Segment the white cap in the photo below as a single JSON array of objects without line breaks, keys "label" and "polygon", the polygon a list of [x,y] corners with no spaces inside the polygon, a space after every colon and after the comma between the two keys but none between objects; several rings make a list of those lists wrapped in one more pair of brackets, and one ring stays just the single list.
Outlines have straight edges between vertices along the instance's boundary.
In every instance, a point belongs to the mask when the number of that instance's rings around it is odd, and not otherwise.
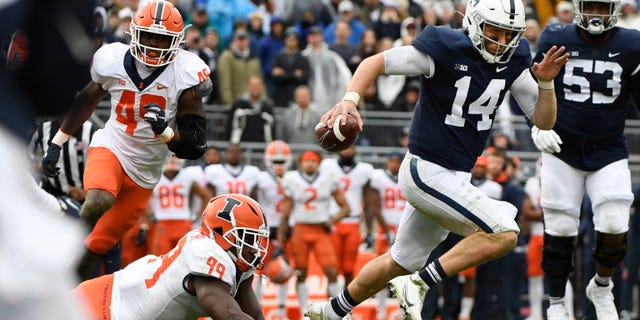
[{"label": "white cap", "polygon": [[123,8],[118,12],[118,17],[121,21],[122,20],[126,18],[132,18],[133,16],[133,11],[127,6]]},{"label": "white cap", "polygon": [[566,11],[573,11],[573,6],[570,2],[566,1],[560,1],[556,6],[556,12],[558,13]]},{"label": "white cap", "polygon": [[621,6],[623,6],[627,4],[631,5],[632,8],[635,9],[637,8],[637,4],[635,0],[621,0]]},{"label": "white cap", "polygon": [[346,12],[346,11],[353,12],[354,8],[354,6],[352,2],[348,0],[344,0],[340,2],[338,6],[338,11],[339,13]]}]

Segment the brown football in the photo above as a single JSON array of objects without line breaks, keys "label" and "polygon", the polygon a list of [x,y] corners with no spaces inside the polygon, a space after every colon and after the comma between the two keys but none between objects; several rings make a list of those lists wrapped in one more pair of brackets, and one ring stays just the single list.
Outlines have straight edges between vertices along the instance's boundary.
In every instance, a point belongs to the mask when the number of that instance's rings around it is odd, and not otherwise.
[{"label": "brown football", "polygon": [[342,116],[341,114],[336,120],[332,129],[330,129],[322,122],[318,123],[315,128],[316,139],[319,145],[325,150],[331,152],[339,152],[348,148],[355,143],[359,135],[359,132],[357,120],[351,115],[347,115],[347,120],[344,126],[341,122]]}]

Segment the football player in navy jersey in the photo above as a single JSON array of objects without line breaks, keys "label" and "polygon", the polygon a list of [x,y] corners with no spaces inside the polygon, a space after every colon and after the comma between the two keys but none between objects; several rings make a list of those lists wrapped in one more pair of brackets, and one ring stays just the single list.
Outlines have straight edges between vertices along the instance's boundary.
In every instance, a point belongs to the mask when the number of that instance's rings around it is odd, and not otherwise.
[{"label": "football player in navy jersey", "polygon": [[[516,208],[508,203],[491,199],[470,183],[470,172],[478,155],[482,152],[491,129],[497,106],[501,104],[507,90],[511,91],[526,116],[537,126],[547,130],[553,127],[556,117],[556,100],[552,81],[569,57],[563,48],[551,47],[543,59],[532,65],[530,50],[526,41],[520,41],[525,28],[525,14],[522,2],[514,0],[469,0],[463,22],[463,30],[432,26],[426,27],[409,46],[394,48],[365,59],[358,67],[343,99],[321,118],[331,128],[338,116],[354,115],[363,126],[357,107],[361,95],[377,76],[385,74],[421,74],[421,89],[410,129],[408,151],[399,171],[399,184],[407,201],[395,242],[389,252],[369,262],[341,294],[327,302],[311,304],[306,314],[312,319],[341,319],[357,305],[389,284],[409,319],[419,319],[425,293],[431,287],[448,276],[475,265],[500,257],[514,248],[519,230],[515,220]],[[435,261],[426,264],[428,255],[451,231],[467,237]]]},{"label": "football player in navy jersey", "polygon": [[596,264],[596,273],[586,288],[586,295],[594,304],[598,319],[619,319],[613,300],[611,276],[628,249],[626,239],[629,220],[629,209],[633,199],[628,161],[627,141],[623,134],[629,99],[633,93],[635,100],[640,102],[640,59],[640,31],[615,27],[620,8],[620,0],[574,0],[576,14],[575,23],[566,25],[555,24],[546,27],[538,39],[536,61],[542,61],[543,53],[555,44],[563,44],[572,57],[560,71],[554,82],[558,103],[557,122],[551,131],[533,126],[532,137],[537,147],[542,151],[541,196],[545,229],[542,266],[549,279],[550,306],[547,312],[549,319],[568,319],[563,303],[568,275],[573,269],[572,258],[578,232],[580,205],[585,191],[590,196],[594,213],[595,243],[593,254]]}]

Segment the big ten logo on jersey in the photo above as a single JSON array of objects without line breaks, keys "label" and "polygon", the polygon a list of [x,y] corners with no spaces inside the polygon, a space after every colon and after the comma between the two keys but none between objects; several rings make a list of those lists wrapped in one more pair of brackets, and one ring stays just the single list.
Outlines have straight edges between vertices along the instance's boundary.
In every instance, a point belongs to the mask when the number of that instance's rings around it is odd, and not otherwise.
[{"label": "big ten logo on jersey", "polygon": [[318,209],[314,202],[316,200],[317,196],[317,189],[313,187],[309,187],[304,190],[305,192],[308,196],[307,200],[305,202],[305,209],[311,211]]},{"label": "big ten logo on jersey", "polygon": [[240,194],[247,195],[249,191],[247,187],[246,181],[228,181],[226,182],[229,193],[236,193]]},{"label": "big ten logo on jersey", "polygon": [[200,83],[205,81],[205,80],[209,78],[210,74],[209,70],[208,68],[204,68],[196,74]]},{"label": "big ten logo on jersey", "polygon": [[159,204],[162,209],[173,208],[183,208],[185,205],[185,195],[182,184],[177,184],[172,186],[168,185],[163,185],[159,186],[158,192]]},{"label": "big ten logo on jersey", "polygon": [[137,127],[139,121],[143,121],[145,111],[143,107],[144,106],[150,103],[156,103],[164,110],[166,110],[166,97],[150,94],[141,94],[136,104],[136,92],[128,90],[123,90],[120,98],[116,106],[116,120],[126,126],[125,132],[128,134],[133,135]]},{"label": "big ten logo on jersey", "polygon": [[384,193],[384,209],[396,209],[403,210],[405,205],[406,201],[401,192],[400,188],[385,188]]}]

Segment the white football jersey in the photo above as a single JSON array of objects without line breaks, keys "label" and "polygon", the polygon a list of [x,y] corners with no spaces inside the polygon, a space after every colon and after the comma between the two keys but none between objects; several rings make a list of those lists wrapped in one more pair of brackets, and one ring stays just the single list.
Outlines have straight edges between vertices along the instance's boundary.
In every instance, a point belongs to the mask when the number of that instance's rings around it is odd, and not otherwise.
[{"label": "white football jersey", "polygon": [[165,118],[171,126],[174,122],[179,98],[183,91],[196,85],[205,80],[203,75],[209,72],[208,66],[196,55],[180,49],[173,62],[164,68],[160,67],[144,80],[140,77],[135,66],[135,59],[130,53],[129,46],[121,43],[111,43],[100,48],[94,55],[91,70],[91,79],[111,94],[111,114],[103,129],[96,132],[91,143],[91,147],[104,147],[112,151],[117,157],[128,176],[143,188],[151,189],[158,183],[162,170],[162,165],[167,158],[169,151],[166,145],[152,131],[149,123],[144,120],[144,105],[153,102],[158,104],[165,109]]},{"label": "white football jersey", "polygon": [[[540,177],[535,176],[528,179],[525,184],[524,189],[531,201],[532,206],[537,210],[540,206],[541,190],[541,182]],[[531,235],[544,235],[544,225],[542,221],[533,221],[530,226],[531,226]]]},{"label": "white football jersey", "polygon": [[215,195],[217,196],[230,193],[237,193],[249,196],[254,187],[257,185],[260,171],[257,167],[250,165],[242,165],[236,168],[230,166],[225,164],[216,164],[214,165],[210,165],[205,168],[205,172],[206,182],[214,187],[215,187]]},{"label": "white football jersey", "polygon": [[485,179],[477,185],[475,186],[479,189],[489,197],[495,200],[501,200],[503,188],[500,184],[494,181],[487,179]]},{"label": "white football jersey", "polygon": [[282,212],[280,206],[284,197],[284,192],[280,184],[278,177],[267,171],[261,171],[259,175],[257,199],[261,206],[266,217],[268,226],[271,227],[279,227]]},{"label": "white football jersey", "polygon": [[203,175],[201,170],[194,170],[193,167],[182,168],[173,179],[169,179],[166,175],[162,175],[159,182],[154,189],[150,201],[150,207],[156,220],[191,220],[191,210],[190,191],[194,183],[201,184],[203,180]]},{"label": "white football jersey", "polygon": [[[320,170],[325,171],[334,171],[338,175],[341,188],[345,195],[350,207],[350,215],[340,221],[347,222],[358,223],[360,222],[364,204],[363,188],[369,181],[374,170],[371,164],[363,162],[357,162],[355,167],[348,171],[344,171],[338,163],[337,159],[324,159],[321,164]],[[335,215],[339,212],[339,207],[336,202],[331,200],[330,214]]]},{"label": "white football jersey", "polygon": [[158,320],[189,319],[205,316],[205,313],[200,306],[196,296],[191,294],[185,290],[185,279],[189,274],[217,278],[230,286],[230,294],[235,296],[239,285],[253,275],[253,271],[237,274],[239,271],[230,256],[212,239],[205,236],[198,230],[192,230],[184,236],[170,252],[161,256],[149,255],[139,259],[114,274],[111,305],[112,319],[154,319]]},{"label": "white football jersey", "polygon": [[311,224],[328,222],[330,216],[329,211],[330,200],[333,199],[333,194],[339,186],[339,181],[335,172],[331,171],[319,171],[314,177],[306,177],[299,171],[290,171],[285,173],[281,181],[281,185],[286,196],[293,199],[293,206],[291,216],[297,223],[307,223]]},{"label": "white football jersey", "polygon": [[402,195],[397,176],[392,175],[387,169],[375,169],[372,174],[370,182],[370,186],[374,189],[376,189],[380,195],[380,206],[382,215],[388,225],[398,226],[406,203],[405,199]]}]

